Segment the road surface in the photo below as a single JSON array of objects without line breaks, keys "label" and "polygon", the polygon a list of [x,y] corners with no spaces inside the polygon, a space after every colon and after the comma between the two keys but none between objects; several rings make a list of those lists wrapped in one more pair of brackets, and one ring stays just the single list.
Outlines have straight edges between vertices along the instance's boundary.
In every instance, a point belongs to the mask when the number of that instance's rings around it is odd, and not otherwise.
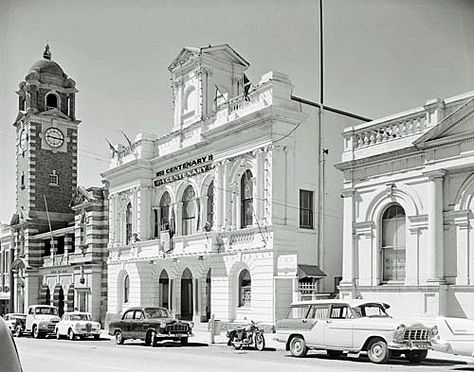
[{"label": "road surface", "polygon": [[420,365],[412,365],[402,359],[392,361],[385,365],[377,365],[370,363],[366,357],[355,359],[345,357],[335,360],[330,359],[323,353],[310,352],[307,357],[299,359],[291,357],[284,351],[271,349],[261,352],[250,350],[237,351],[223,345],[209,346],[203,343],[191,343],[187,346],[170,343],[163,344],[154,348],[145,346],[142,342],[127,342],[119,347],[109,340],[89,340],[79,341],[57,340],[53,338],[36,340],[28,337],[16,338],[16,340],[24,372],[129,372],[157,372],[194,372],[198,371],[215,372],[228,372],[237,371],[241,372],[264,371],[278,372],[335,371],[365,372],[374,371],[474,371],[474,365],[463,362],[450,361],[430,358]]}]

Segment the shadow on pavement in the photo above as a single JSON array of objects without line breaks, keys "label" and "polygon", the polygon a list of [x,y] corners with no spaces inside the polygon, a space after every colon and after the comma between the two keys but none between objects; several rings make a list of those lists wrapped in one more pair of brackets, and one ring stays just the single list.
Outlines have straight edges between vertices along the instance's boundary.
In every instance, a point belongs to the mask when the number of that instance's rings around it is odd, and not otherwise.
[{"label": "shadow on pavement", "polygon": [[[473,366],[466,366],[466,362],[458,361],[451,361],[439,359],[431,359],[429,358],[422,362],[417,364],[409,362],[409,361],[402,357],[398,358],[391,358],[386,365],[390,365],[399,366],[403,365],[406,366],[441,366],[446,367],[455,366],[459,366],[459,370],[474,371]],[[362,355],[358,358],[350,358],[345,355],[337,358],[333,358],[325,354],[311,353],[304,357],[310,359],[316,359],[332,361],[337,361],[355,363],[372,363],[366,355]],[[285,357],[293,357],[289,354],[286,354]],[[472,368],[470,369],[463,369],[465,368]]]}]

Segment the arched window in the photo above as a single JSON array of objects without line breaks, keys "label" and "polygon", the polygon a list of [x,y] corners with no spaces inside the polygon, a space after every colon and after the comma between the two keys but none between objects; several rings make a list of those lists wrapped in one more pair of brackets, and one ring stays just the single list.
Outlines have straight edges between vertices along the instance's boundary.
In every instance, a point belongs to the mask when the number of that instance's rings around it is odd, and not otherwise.
[{"label": "arched window", "polygon": [[169,304],[169,278],[167,273],[165,269],[163,269],[160,275],[159,280],[160,305],[161,306],[170,309]]},{"label": "arched window", "polygon": [[194,86],[190,86],[185,90],[184,97],[184,102],[183,109],[185,113],[191,111],[195,109],[195,105],[197,101],[197,92]]},{"label": "arched window", "polygon": [[192,186],[190,185],[186,187],[184,192],[182,202],[183,202],[182,207],[182,235],[189,235],[195,233],[195,228],[196,208],[195,192]]},{"label": "arched window", "polygon": [[404,209],[398,204],[393,204],[386,209],[382,217],[382,234],[381,238],[382,264],[382,277],[384,282],[391,281],[403,281],[405,277],[406,249],[406,218]]},{"label": "arched window", "polygon": [[252,225],[253,220],[252,215],[253,217],[253,191],[252,174],[250,170],[246,170],[244,174],[242,175],[241,180],[241,227],[243,228]]},{"label": "arched window", "polygon": [[240,272],[239,277],[239,307],[249,307],[251,303],[251,277],[249,271],[245,269],[244,269]]},{"label": "arched window", "polygon": [[131,242],[132,234],[132,204],[130,203],[128,203],[126,210],[126,244],[128,244]]},{"label": "arched window", "polygon": [[170,208],[171,198],[168,192],[165,192],[162,196],[160,200],[160,221],[161,231],[166,231],[170,229],[169,219],[170,217]]},{"label": "arched window", "polygon": [[47,108],[58,108],[58,97],[53,93],[49,93],[46,97],[46,104]]},{"label": "arched window", "polygon": [[214,206],[214,181],[211,181],[208,188],[207,195],[207,216],[206,221],[208,224],[209,229],[212,228],[213,224],[214,216],[214,210],[213,212]]},{"label": "arched window", "polygon": [[129,277],[127,274],[124,279],[123,286],[123,295],[124,303],[128,303],[129,301],[129,296],[130,284]]}]

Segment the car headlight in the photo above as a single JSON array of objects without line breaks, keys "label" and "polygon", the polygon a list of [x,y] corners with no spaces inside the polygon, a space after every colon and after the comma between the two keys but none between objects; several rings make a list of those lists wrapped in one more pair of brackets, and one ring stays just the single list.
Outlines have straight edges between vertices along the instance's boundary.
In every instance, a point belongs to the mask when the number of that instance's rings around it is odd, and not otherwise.
[{"label": "car headlight", "polygon": [[166,322],[160,322],[160,328],[166,328]]},{"label": "car headlight", "polygon": [[405,333],[407,327],[405,326],[407,325],[401,324],[396,328],[396,333],[397,335],[401,335]]},{"label": "car headlight", "polygon": [[433,336],[434,336],[438,335],[439,331],[437,326],[436,325],[432,327],[431,332]]},{"label": "car headlight", "polygon": [[194,326],[194,322],[190,322],[189,324],[190,328],[193,328]]},{"label": "car headlight", "polygon": [[77,332],[81,330],[81,328],[80,324],[76,323],[74,329],[75,327],[75,331],[77,331]]}]

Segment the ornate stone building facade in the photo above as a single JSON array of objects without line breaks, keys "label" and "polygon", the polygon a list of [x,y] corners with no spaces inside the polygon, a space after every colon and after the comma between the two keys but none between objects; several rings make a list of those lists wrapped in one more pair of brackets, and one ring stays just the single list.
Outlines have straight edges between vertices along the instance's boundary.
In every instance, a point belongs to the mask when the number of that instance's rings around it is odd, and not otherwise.
[{"label": "ornate stone building facade", "polygon": [[14,245],[12,308],[16,311],[24,312],[30,304],[49,303],[58,306],[60,313],[76,308],[91,312],[96,320],[104,319],[106,298],[106,250],[108,235],[107,223],[108,217],[105,190],[100,188],[85,189],[77,186],[77,176],[78,126],[80,122],[75,116],[75,83],[51,57],[50,46],[46,46],[42,59],[35,63],[19,86],[19,113],[13,124],[16,130],[16,166],[17,174],[16,197],[17,210],[11,221]]},{"label": "ornate stone building facade", "polygon": [[[300,286],[305,286],[312,295],[317,288],[321,292],[333,292],[340,272],[342,221],[342,203],[339,196],[341,176],[333,167],[342,149],[339,139],[341,129],[352,123],[360,123],[364,119],[337,110],[325,111],[324,126],[319,122],[318,109],[292,96],[292,83],[284,73],[272,72],[264,75],[257,84],[251,84],[245,73],[250,64],[227,44],[202,48],[184,48],[168,68],[171,74],[174,119],[171,133],[161,138],[142,132],[126,146],[112,146],[111,168],[102,174],[109,186],[110,226],[108,273],[108,312],[111,319],[130,306],[166,306],[179,318],[207,321],[211,314],[225,323],[251,319],[272,324],[284,315],[290,302],[301,295]],[[330,153],[319,156],[324,147],[332,149]],[[317,182],[326,169],[325,182]],[[332,206],[323,212],[322,203]]]},{"label": "ornate stone building facade", "polygon": [[421,107],[348,128],[344,132],[344,152],[338,168],[344,172],[344,227],[342,296],[372,298],[392,304],[392,310],[399,314],[437,314],[474,318],[474,248],[473,244],[474,148],[474,92],[450,98],[431,100]]}]

